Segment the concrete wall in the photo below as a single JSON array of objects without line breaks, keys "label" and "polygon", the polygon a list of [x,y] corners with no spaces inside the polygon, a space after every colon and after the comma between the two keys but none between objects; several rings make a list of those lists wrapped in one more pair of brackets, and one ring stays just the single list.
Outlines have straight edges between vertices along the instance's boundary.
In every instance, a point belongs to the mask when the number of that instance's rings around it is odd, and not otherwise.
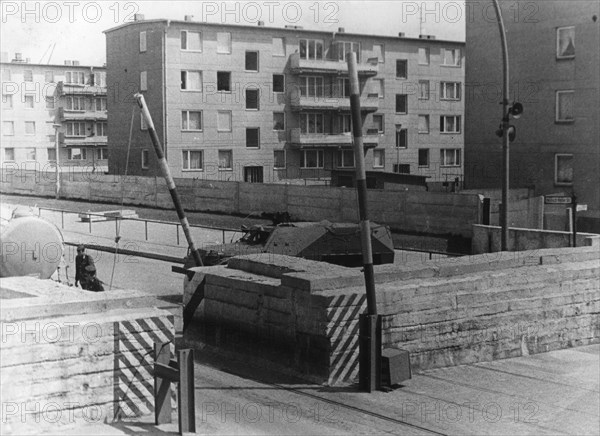
[{"label": "concrete wall", "polygon": [[[356,193],[355,189],[275,184],[258,184],[188,179],[177,179],[176,184],[185,208],[189,210],[244,214],[267,212],[288,211],[294,219],[308,221],[330,220],[335,222],[358,221]],[[477,195],[464,195],[427,192],[369,190],[370,219],[400,231],[436,234],[453,234],[471,238],[472,224],[480,223],[481,205]],[[120,204],[123,198],[124,204],[166,208],[172,209],[172,202],[163,178],[132,176],[127,177],[93,174],[63,173],[61,185],[61,198],[113,203]],[[0,192],[29,195],[54,196],[55,188],[54,173],[15,172],[2,173],[0,185]]]},{"label": "concrete wall", "polygon": [[[598,281],[600,252],[596,248],[582,247],[493,254],[403,265],[376,266],[377,310],[382,316],[383,346],[404,348],[411,353],[411,362],[415,370],[487,361],[536,353],[599,342],[600,338],[599,318],[600,298]],[[205,278],[205,300],[194,328],[186,333],[185,340],[248,353],[255,358],[266,358],[302,374],[308,378],[333,385],[355,381],[358,373],[358,316],[366,311],[364,279],[360,270],[333,266],[289,257],[263,254],[234,258],[227,267],[197,268],[193,283]],[[188,299],[193,286],[185,290]]]},{"label": "concrete wall", "polygon": [[[508,251],[521,251],[548,248],[557,248],[570,247],[572,243],[572,232],[542,230],[523,228],[509,228],[509,232]],[[501,227],[495,226],[473,225],[472,254],[477,254],[497,252],[501,251]],[[577,237],[577,246],[591,246],[600,247],[600,235],[578,232]]]}]

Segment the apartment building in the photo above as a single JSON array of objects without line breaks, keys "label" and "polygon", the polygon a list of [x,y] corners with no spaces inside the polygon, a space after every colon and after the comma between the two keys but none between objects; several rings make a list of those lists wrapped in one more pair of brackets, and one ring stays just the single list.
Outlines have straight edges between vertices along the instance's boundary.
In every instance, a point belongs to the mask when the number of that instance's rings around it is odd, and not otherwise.
[{"label": "apartment building", "polygon": [[[598,44],[600,40],[600,2],[587,0],[561,1],[548,0],[542,2],[500,1],[506,28],[510,69],[510,101],[520,101],[524,107],[522,118],[510,122],[517,128],[516,138],[510,149],[510,188],[533,188],[536,195],[576,195],[579,203],[587,205],[587,211],[579,211],[579,230],[600,232],[600,52]],[[465,175],[467,188],[501,188],[501,140],[494,134],[501,121],[502,81],[502,62],[500,38],[493,8],[486,15],[484,2],[467,0],[466,6],[469,16],[466,26],[466,57],[475,61],[467,63],[466,72]],[[565,213],[557,210],[564,222]],[[547,214],[554,207],[547,204]]]},{"label": "apartment building", "polygon": [[[106,31],[107,51],[108,109],[113,119],[121,120],[109,126],[110,173],[123,173],[129,152],[128,174],[159,175],[159,170],[149,137],[133,98],[135,91],[143,92],[174,177],[259,182],[323,182],[329,179],[331,169],[354,168],[346,53],[356,52],[361,93],[361,108],[367,170],[428,175],[433,185],[463,177],[464,43],[438,40],[431,36],[413,38],[350,34],[341,28],[336,32],[306,30],[293,25],[282,28],[214,24],[184,20],[145,20],[138,14],[135,21]],[[128,135],[133,124],[132,141]]]},{"label": "apartment building", "polygon": [[3,52],[2,67],[2,98],[1,102],[2,134],[0,157],[2,167],[41,171],[55,171],[57,160],[61,171],[106,171],[108,167],[106,91],[106,71],[105,67],[83,66],[76,61],[65,61],[63,65],[34,64],[18,53],[9,63],[7,54]]}]

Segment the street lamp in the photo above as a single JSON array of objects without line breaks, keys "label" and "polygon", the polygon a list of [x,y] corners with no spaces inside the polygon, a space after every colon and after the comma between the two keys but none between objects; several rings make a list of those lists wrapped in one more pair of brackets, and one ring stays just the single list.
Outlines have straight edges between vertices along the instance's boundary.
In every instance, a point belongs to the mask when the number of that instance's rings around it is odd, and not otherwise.
[{"label": "street lamp", "polygon": [[59,138],[59,129],[63,125],[54,123],[53,126],[55,130],[55,148],[56,160],[55,167],[56,183],[56,187],[55,198],[58,200],[60,197],[60,161]]}]

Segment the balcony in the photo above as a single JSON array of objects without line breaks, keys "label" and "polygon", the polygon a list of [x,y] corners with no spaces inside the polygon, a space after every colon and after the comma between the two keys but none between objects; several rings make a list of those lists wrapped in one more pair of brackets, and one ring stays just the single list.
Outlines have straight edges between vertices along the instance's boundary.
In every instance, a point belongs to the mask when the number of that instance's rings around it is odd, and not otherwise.
[{"label": "balcony", "polygon": [[[309,147],[322,148],[332,147],[337,148],[345,146],[352,146],[353,142],[353,138],[352,133],[344,133],[334,132],[317,134],[313,133],[302,133],[300,128],[294,128],[290,130],[290,143],[292,146],[305,148]],[[366,135],[363,136],[363,143],[367,148],[376,147],[379,142],[379,134],[372,129],[366,129]]]},{"label": "balcony", "polygon": [[[327,74],[348,75],[348,67],[346,61],[333,60],[329,59],[315,60],[301,59],[299,53],[293,53],[290,57],[290,68],[293,73],[298,74],[308,74],[312,73],[323,74]],[[371,77],[377,75],[379,66],[378,58],[369,58],[366,63],[358,63],[357,66],[358,75],[361,76]]]},{"label": "balcony", "polygon": [[63,146],[67,147],[90,146],[107,146],[107,136],[68,136],[63,133],[59,133],[59,141]]},{"label": "balcony", "polygon": [[107,121],[107,111],[85,110],[70,110],[63,107],[58,108],[58,118],[61,122],[64,121]]},{"label": "balcony", "polygon": [[[345,94],[339,86],[322,86],[320,85],[308,90],[302,87],[294,94],[290,97],[290,105],[292,109],[296,111],[309,110],[326,110],[351,111],[350,98],[347,91]],[[379,97],[375,94],[369,94],[360,97],[361,112],[376,112],[379,108]],[[305,95],[309,93],[314,95]]]},{"label": "balcony", "polygon": [[107,96],[107,88],[104,86],[100,86],[79,84],[67,83],[60,81],[57,85],[57,89],[58,95],[79,95],[102,96]]}]

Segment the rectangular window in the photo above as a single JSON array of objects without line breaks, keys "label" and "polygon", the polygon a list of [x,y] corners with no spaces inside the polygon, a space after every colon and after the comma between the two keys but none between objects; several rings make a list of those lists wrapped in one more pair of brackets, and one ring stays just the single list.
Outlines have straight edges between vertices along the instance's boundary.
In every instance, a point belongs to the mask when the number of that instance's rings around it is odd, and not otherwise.
[{"label": "rectangular window", "polygon": [[85,83],[85,73],[83,72],[66,72],[65,75],[66,83],[71,84],[75,84],[84,85]]},{"label": "rectangular window", "polygon": [[461,98],[461,84],[458,82],[441,82],[441,94],[440,98],[443,100],[454,100],[459,101]]},{"label": "rectangular window", "polygon": [[182,130],[187,131],[187,130],[198,131],[202,131],[202,111],[182,111]]},{"label": "rectangular window", "polygon": [[70,123],[66,123],[66,136],[86,136],[86,127],[85,122],[68,122]]},{"label": "rectangular window", "polygon": [[461,149],[440,149],[440,166],[461,166]]},{"label": "rectangular window", "polygon": [[226,54],[230,54],[231,52],[231,33],[227,32],[217,32],[217,53]]},{"label": "rectangular window", "polygon": [[429,149],[419,149],[418,152],[418,166],[421,167],[429,167]]},{"label": "rectangular window", "polygon": [[380,63],[384,63],[385,62],[384,53],[385,53],[383,44],[374,44],[373,47],[373,56],[378,58],[378,62]]},{"label": "rectangular window", "polygon": [[3,108],[4,109],[12,109],[13,107],[13,96],[9,94],[3,94],[2,98]]},{"label": "rectangular window", "polygon": [[447,49],[441,48],[442,61],[442,65],[449,66],[461,66],[461,49]]},{"label": "rectangular window", "polygon": [[46,109],[55,109],[55,100],[53,96],[47,96],[46,98],[45,96]]},{"label": "rectangular window", "polygon": [[47,157],[48,161],[56,161],[56,148],[52,147],[53,148],[47,148]]},{"label": "rectangular window", "polygon": [[429,65],[430,63],[430,53],[429,48],[424,48],[422,47],[418,49],[418,61],[419,65]]},{"label": "rectangular window", "polygon": [[217,91],[228,92],[232,91],[231,90],[231,72],[218,71],[217,74]]},{"label": "rectangular window", "polygon": [[324,88],[323,81],[323,77],[317,76],[304,76],[300,78],[300,92],[301,96],[316,97],[323,97]]},{"label": "rectangular window", "polygon": [[303,150],[301,156],[301,168],[324,168],[324,150]]},{"label": "rectangular window", "polygon": [[218,153],[219,165],[219,169],[222,170],[232,170],[233,166],[232,161],[233,159],[232,154],[232,150],[219,150]]},{"label": "rectangular window", "polygon": [[555,122],[570,122],[574,121],[574,91],[570,90],[564,91],[556,91],[556,109]]},{"label": "rectangular window", "polygon": [[311,60],[323,60],[323,40],[300,39],[299,44],[299,55],[300,59]]},{"label": "rectangular window", "polygon": [[347,53],[353,52],[356,53],[356,58],[357,62],[360,62],[360,43],[356,42],[339,41],[336,45],[337,52],[338,56],[338,60],[341,61],[347,62]]},{"label": "rectangular window", "polygon": [[260,129],[258,128],[246,128],[246,148],[259,148],[260,146]]},{"label": "rectangular window", "polygon": [[349,114],[341,114],[337,117],[338,121],[339,133],[351,133],[352,131],[352,124],[351,115]]},{"label": "rectangular window", "polygon": [[48,83],[54,83],[54,75],[53,71],[45,71],[45,82]]},{"label": "rectangular window", "polygon": [[374,150],[373,151],[373,168],[384,168],[385,166],[385,150],[381,149],[376,149]]},{"label": "rectangular window", "polygon": [[14,122],[12,121],[3,121],[2,126],[3,124],[2,132],[3,136],[14,136]]},{"label": "rectangular window", "polygon": [[67,97],[66,100],[66,109],[69,110],[73,110],[84,111],[85,109],[85,98],[83,97]]},{"label": "rectangular window", "polygon": [[396,60],[396,78],[406,79],[407,77],[407,60]]},{"label": "rectangular window", "polygon": [[140,71],[140,91],[147,91],[147,73],[146,71],[142,71],[141,73]]},{"label": "rectangular window", "polygon": [[29,109],[33,109],[34,107],[34,96],[32,95],[25,95],[24,98],[24,104],[25,108]]},{"label": "rectangular window", "polygon": [[107,160],[108,158],[108,149],[106,148],[98,148],[96,151],[96,158],[99,160]]},{"label": "rectangular window", "polygon": [[86,160],[87,158],[87,149],[83,148],[69,148],[67,154],[68,161],[69,160]]},{"label": "rectangular window", "polygon": [[337,158],[337,167],[342,168],[353,168],[355,165],[354,156],[355,158],[353,149],[343,149],[338,151]]},{"label": "rectangular window", "polygon": [[148,127],[146,123],[145,119],[143,115],[141,115],[140,118],[140,129],[143,130],[148,130]]},{"label": "rectangular window", "polygon": [[324,132],[323,127],[323,113],[302,113],[300,118],[301,128],[301,134],[321,134]]},{"label": "rectangular window", "polygon": [[278,37],[273,37],[272,40],[272,55],[275,56],[280,56],[284,57],[285,55],[285,42],[284,38]]},{"label": "rectangular window", "polygon": [[440,116],[440,133],[461,133],[461,116]]},{"label": "rectangular window", "polygon": [[201,32],[194,32],[185,30],[181,30],[181,50],[194,51],[202,51],[202,36]]},{"label": "rectangular window", "polygon": [[407,112],[407,95],[405,94],[396,94],[396,99],[395,112],[398,113],[406,114]]},{"label": "rectangular window", "polygon": [[28,135],[35,135],[36,133],[35,122],[31,121],[25,121],[25,134]]},{"label": "rectangular window", "polygon": [[277,169],[281,169],[286,167],[285,150],[274,150],[274,168]]},{"label": "rectangular window", "polygon": [[396,131],[396,147],[405,149],[408,147],[407,140],[407,129],[402,129],[401,127],[397,126]]},{"label": "rectangular window", "polygon": [[429,125],[429,115],[419,115],[418,122],[418,133],[424,134],[428,134],[430,132]]},{"label": "rectangular window", "polygon": [[377,133],[382,134],[384,133],[384,115],[382,114],[375,114],[377,115],[373,115],[373,120],[374,128],[377,129]]},{"label": "rectangular window", "polygon": [[273,130],[278,131],[284,131],[285,129],[285,116],[284,112],[274,112],[273,115]]},{"label": "rectangular window", "polygon": [[33,82],[33,71],[31,70],[24,70],[23,74],[24,76],[24,81],[27,82]]},{"label": "rectangular window", "polygon": [[107,136],[107,123],[105,122],[96,122],[95,127],[96,133],[95,131],[96,136]]},{"label": "rectangular window", "polygon": [[573,154],[555,154],[555,184],[561,186],[568,186],[572,185],[573,181],[573,173],[574,169],[573,160]]},{"label": "rectangular window", "polygon": [[7,161],[14,161],[15,159],[15,152],[14,148],[10,147],[12,148],[5,148],[4,155],[4,160]]},{"label": "rectangular window", "polygon": [[183,160],[183,165],[182,169],[185,171],[196,171],[203,170],[203,151],[199,150],[182,150]]},{"label": "rectangular window", "polygon": [[106,73],[102,72],[100,73],[94,73],[93,76],[93,85],[97,87],[102,87],[106,86]]},{"label": "rectangular window", "polygon": [[419,83],[419,99],[425,100],[429,100],[430,96],[430,82],[427,80],[420,80]]},{"label": "rectangular window", "polygon": [[575,27],[570,26],[568,27],[563,27],[557,28],[556,41],[556,55],[557,59],[571,59],[575,57]]},{"label": "rectangular window", "polygon": [[349,78],[338,78],[337,81],[337,90],[336,97],[349,98],[350,96],[350,83]]},{"label": "rectangular window", "polygon": [[147,149],[143,149],[141,152],[141,168],[144,169],[148,169],[149,167],[149,150]]},{"label": "rectangular window", "polygon": [[377,96],[379,98],[384,98],[384,79],[371,79],[372,81],[373,90],[373,94]]},{"label": "rectangular window", "polygon": [[278,92],[282,93],[285,92],[285,76],[282,74],[273,74],[273,82],[272,84],[273,88],[273,92]]},{"label": "rectangular window", "polygon": [[139,33],[139,51],[142,52],[146,52],[147,47],[146,40],[146,31],[143,31]]},{"label": "rectangular window", "polygon": [[248,71],[259,71],[259,52],[257,51],[246,51],[245,56],[245,70]]},{"label": "rectangular window", "polygon": [[107,100],[106,98],[98,97],[99,98],[95,98],[95,110],[98,111],[106,111],[107,109]]},{"label": "rectangular window", "polygon": [[257,89],[246,89],[246,109],[253,110],[259,110],[259,90]]},{"label": "rectangular window", "polygon": [[217,130],[225,132],[226,131],[228,132],[232,130],[232,112],[230,111],[218,111],[217,116]]},{"label": "rectangular window", "polygon": [[202,91],[202,71],[187,71],[181,70],[181,90],[185,90]]},{"label": "rectangular window", "polygon": [[396,173],[406,174],[410,174],[410,164],[393,164],[393,172]]}]

